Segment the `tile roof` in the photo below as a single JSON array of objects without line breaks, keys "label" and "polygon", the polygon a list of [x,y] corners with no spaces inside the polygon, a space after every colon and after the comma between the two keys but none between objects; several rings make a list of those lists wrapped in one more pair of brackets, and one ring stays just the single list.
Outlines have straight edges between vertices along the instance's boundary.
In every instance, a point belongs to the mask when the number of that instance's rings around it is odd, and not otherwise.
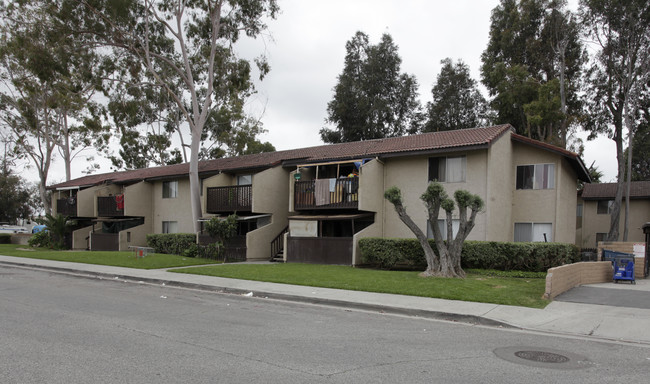
[{"label": "tile roof", "polygon": [[[490,127],[428,133],[408,136],[317,146],[312,147],[201,161],[199,165],[199,172],[203,174],[222,172],[233,172],[239,170],[252,170],[258,168],[267,168],[281,164],[300,162],[304,163],[342,160],[369,157],[397,156],[420,152],[487,147],[495,140],[505,133],[513,129],[509,124]],[[91,175],[50,186],[50,190],[73,187],[86,187],[107,182],[124,184],[142,180],[181,176],[189,174],[189,167],[188,163],[174,165],[154,167],[134,170]]]},{"label": "tile roof", "polygon": [[[617,183],[596,183],[594,184],[586,184],[583,189],[581,195],[584,200],[592,200],[615,199]],[[650,181],[638,181],[634,182],[631,182],[630,189],[630,199],[637,199],[650,198]],[[626,190],[624,185],[623,198],[626,194]]]}]

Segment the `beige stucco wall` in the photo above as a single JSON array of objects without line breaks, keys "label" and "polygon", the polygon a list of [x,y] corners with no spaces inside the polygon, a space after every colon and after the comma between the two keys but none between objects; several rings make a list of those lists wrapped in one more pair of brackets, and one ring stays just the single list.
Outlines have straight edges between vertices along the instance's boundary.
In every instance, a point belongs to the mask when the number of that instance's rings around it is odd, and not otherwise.
[{"label": "beige stucco wall", "polygon": [[[514,191],[511,233],[511,241],[514,240],[514,223],[522,222],[545,223],[552,223],[553,229],[553,242],[575,243],[575,218],[577,182],[575,173],[561,155],[520,143],[514,143],[513,162],[510,171],[515,175],[511,187]],[[520,165],[532,165],[535,164],[555,164],[555,185],[554,189],[524,190],[516,190],[515,180],[516,176],[516,167]]]},{"label": "beige stucco wall", "polygon": [[577,201],[577,190],[578,186],[577,175],[566,158],[561,157],[559,163],[562,168],[558,178],[559,185],[556,186],[557,195],[555,236],[553,241],[573,244],[575,241],[575,234],[576,230],[575,221]]},{"label": "beige stucco wall", "polygon": [[92,225],[87,227],[81,228],[72,232],[72,250],[84,250],[88,248],[89,243],[87,239],[92,231]]},{"label": "beige stucco wall", "polygon": [[252,211],[255,213],[271,213],[280,215],[284,215],[285,222],[289,207],[289,182],[289,171],[279,166],[254,174],[252,178],[253,182],[252,187]]},{"label": "beige stucco wall", "polygon": [[[597,201],[590,200],[584,201],[581,200],[583,204],[583,212],[581,233],[576,238],[580,241],[576,244],[581,247],[590,248],[596,247],[596,233],[609,233],[611,215],[607,214],[597,214]],[[630,200],[630,218],[629,225],[628,240],[632,242],[644,242],[645,238],[642,227],[646,222],[650,221],[650,200]],[[623,200],[621,211],[619,231],[621,240],[624,229],[625,211],[625,200]]]},{"label": "beige stucco wall", "polygon": [[[427,230],[426,226],[428,214],[420,197],[428,185],[428,159],[433,156],[418,156],[403,158],[391,158],[386,160],[384,168],[385,189],[396,185],[402,192],[402,197],[408,213],[414,221],[426,235]],[[487,150],[478,150],[467,152],[447,153],[443,155],[449,157],[466,155],[466,182],[442,183],[449,196],[453,199],[453,194],[456,190],[463,189],[480,196],[485,200],[487,192]],[[395,212],[392,204],[384,199],[384,237],[411,238],[415,237],[412,233],[401,221]],[[486,215],[480,213],[476,219],[476,225],[468,237],[468,240],[484,240],[486,236]],[[445,212],[441,209],[439,219],[445,218]],[[458,213],[456,209],[452,218],[458,218]]]},{"label": "beige stucco wall", "polygon": [[[153,232],[153,208],[152,195],[154,188],[154,184],[142,181],[138,183],[125,187],[124,211],[126,216],[137,216],[144,217],[144,224],[136,227],[130,228],[119,233],[119,244],[120,250],[128,250],[128,246],[146,246],[146,235]],[[130,242],[128,234],[130,232]]]},{"label": "beige stucco wall", "polygon": [[512,241],[512,229],[514,225],[512,221],[513,197],[515,182],[515,175],[512,171],[513,157],[513,144],[510,138],[511,132],[507,132],[493,143],[487,151],[487,173],[486,178],[487,188],[487,193],[484,197],[485,206],[483,213],[478,214],[485,216],[486,223],[485,236],[482,240],[503,241]]},{"label": "beige stucco wall", "polygon": [[268,259],[271,257],[270,248],[271,241],[288,225],[289,195],[289,172],[280,166],[268,169],[253,175],[252,193],[253,201],[253,214],[271,214],[271,223],[248,233],[246,241],[247,245],[247,259]]},{"label": "beige stucco wall", "polygon": [[156,181],[152,183],[152,195],[151,195],[153,215],[153,233],[162,233],[162,221],[174,221],[178,222],[178,233],[194,233],[190,201],[190,187],[189,178],[176,179],[178,182],[178,194],[176,198],[162,198],[162,189],[163,181]]},{"label": "beige stucco wall", "polygon": [[358,242],[359,239],[366,237],[382,237],[384,230],[384,199],[383,195],[386,188],[384,184],[384,176],[385,168],[384,163],[376,159],[374,159],[361,166],[359,174],[359,210],[367,212],[375,212],[374,223],[353,235],[353,247],[352,264],[355,265],[361,263],[361,257]]}]

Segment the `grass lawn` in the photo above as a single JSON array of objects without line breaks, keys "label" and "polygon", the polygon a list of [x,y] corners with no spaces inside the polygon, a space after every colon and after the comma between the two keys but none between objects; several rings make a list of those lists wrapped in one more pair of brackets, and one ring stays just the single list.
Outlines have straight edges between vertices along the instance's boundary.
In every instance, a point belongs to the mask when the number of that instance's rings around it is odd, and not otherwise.
[{"label": "grass lawn", "polygon": [[52,260],[123,267],[145,269],[152,269],[193,266],[194,265],[211,264],[218,263],[213,260],[194,258],[189,258],[175,255],[163,254],[149,254],[148,256],[141,258],[134,257],[133,253],[128,251],[119,252],[79,251],[58,251],[41,248],[31,248],[25,245],[20,245],[0,244],[0,255]]},{"label": "grass lawn", "polygon": [[388,271],[336,266],[291,263],[262,265],[252,264],[234,264],[177,269],[171,272],[186,273],[279,283],[396,294],[499,304],[541,308],[545,307],[549,302],[541,298],[545,289],[545,278],[535,278],[493,277],[489,275],[474,271],[468,274],[466,279],[424,278],[418,276],[418,272]]}]

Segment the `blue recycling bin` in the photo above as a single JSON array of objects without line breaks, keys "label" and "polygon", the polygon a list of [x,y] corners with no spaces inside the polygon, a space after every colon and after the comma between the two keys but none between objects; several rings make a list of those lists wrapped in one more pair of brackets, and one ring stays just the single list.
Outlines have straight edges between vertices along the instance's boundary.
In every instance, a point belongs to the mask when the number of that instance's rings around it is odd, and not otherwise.
[{"label": "blue recycling bin", "polygon": [[633,284],[635,284],[634,269],[634,254],[631,254],[607,250],[603,250],[603,260],[612,262],[613,266],[613,280],[616,284],[620,281],[629,281]]}]

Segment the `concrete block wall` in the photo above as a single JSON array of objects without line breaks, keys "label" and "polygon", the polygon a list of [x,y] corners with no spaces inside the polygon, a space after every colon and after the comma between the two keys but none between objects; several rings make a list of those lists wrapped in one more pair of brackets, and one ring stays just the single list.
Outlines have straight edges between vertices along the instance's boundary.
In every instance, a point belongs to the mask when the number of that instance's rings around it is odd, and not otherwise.
[{"label": "concrete block wall", "polygon": [[10,238],[10,243],[16,245],[28,245],[28,242],[32,235],[33,234],[29,234],[22,233],[18,234],[12,234]]},{"label": "concrete block wall", "polygon": [[558,295],[580,285],[589,284],[602,283],[612,281],[613,272],[611,262],[580,262],[578,263],[570,264],[552,268],[548,270],[546,281],[546,289],[543,298],[551,300]]}]

